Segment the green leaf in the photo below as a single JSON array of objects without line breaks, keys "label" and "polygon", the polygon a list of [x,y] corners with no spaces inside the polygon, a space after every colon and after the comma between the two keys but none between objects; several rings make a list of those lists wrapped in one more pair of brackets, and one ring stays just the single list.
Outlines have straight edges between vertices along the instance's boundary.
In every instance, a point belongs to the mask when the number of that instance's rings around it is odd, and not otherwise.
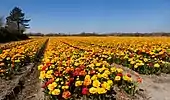
[{"label": "green leaf", "polygon": [[3,51],[2,48],[1,50],[0,48],[0,55]]}]

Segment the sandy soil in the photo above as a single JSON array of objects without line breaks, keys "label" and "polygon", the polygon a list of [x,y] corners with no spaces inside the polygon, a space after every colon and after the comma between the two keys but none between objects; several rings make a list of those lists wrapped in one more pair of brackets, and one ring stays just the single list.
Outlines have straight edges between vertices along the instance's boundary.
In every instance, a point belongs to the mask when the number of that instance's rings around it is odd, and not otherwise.
[{"label": "sandy soil", "polygon": [[39,74],[37,73],[39,73],[37,69],[37,67],[34,67],[32,71],[29,75],[25,77],[24,87],[16,97],[15,100],[43,100],[44,97],[42,96],[44,95],[41,89],[41,83],[39,79],[38,80]]},{"label": "sandy soil", "polygon": [[141,84],[138,86],[144,90],[144,93],[147,98],[147,100],[170,100],[170,75],[166,74],[162,74],[158,76],[154,75],[146,76],[147,75],[142,75],[143,80],[142,84]]},{"label": "sandy soil", "polygon": [[[128,98],[129,97],[124,95],[124,96],[126,99],[123,100],[127,100],[170,100],[170,74],[160,74],[162,75],[157,76],[159,75],[139,75],[139,77],[141,77],[143,81],[139,85],[139,90],[136,95],[137,96],[132,99],[133,98]],[[136,78],[135,74],[137,73],[133,71],[132,70],[125,67],[119,65],[113,64],[113,66],[117,66],[118,67],[123,68],[126,73],[130,73],[132,76],[134,80]],[[124,99],[120,99],[122,100]]]}]

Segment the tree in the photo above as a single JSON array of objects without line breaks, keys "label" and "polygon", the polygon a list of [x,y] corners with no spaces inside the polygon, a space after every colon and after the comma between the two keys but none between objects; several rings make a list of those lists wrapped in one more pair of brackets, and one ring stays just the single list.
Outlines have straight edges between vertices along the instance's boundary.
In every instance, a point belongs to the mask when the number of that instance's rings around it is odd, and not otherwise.
[{"label": "tree", "polygon": [[29,28],[29,24],[26,24],[31,20],[29,19],[25,19],[25,13],[23,13],[21,9],[18,7],[14,7],[12,11],[11,10],[10,14],[6,19],[6,26],[10,29],[17,30],[19,34],[20,33],[22,33],[26,30],[25,29]]},{"label": "tree", "polygon": [[0,17],[0,28],[3,26],[4,22],[3,17]]}]

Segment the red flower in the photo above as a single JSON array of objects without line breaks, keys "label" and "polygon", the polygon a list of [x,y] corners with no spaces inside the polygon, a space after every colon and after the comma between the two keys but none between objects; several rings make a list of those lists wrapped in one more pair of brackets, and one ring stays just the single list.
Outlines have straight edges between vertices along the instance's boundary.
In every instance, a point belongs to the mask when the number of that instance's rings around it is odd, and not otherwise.
[{"label": "red flower", "polygon": [[67,60],[70,60],[70,57],[67,57]]},{"label": "red flower", "polygon": [[57,76],[61,76],[60,72],[56,71],[55,71],[54,75]]},{"label": "red flower", "polygon": [[78,70],[77,72],[76,70],[73,74],[73,76],[78,76],[79,74]]},{"label": "red flower", "polygon": [[69,81],[72,82],[74,81],[74,78],[70,78]]},{"label": "red flower", "polygon": [[80,71],[79,74],[81,76],[85,76],[87,73],[84,71]]},{"label": "red flower", "polygon": [[127,75],[128,77],[132,77],[131,76],[128,72]]},{"label": "red flower", "polygon": [[136,53],[139,55],[143,52],[140,50]]},{"label": "red flower", "polygon": [[85,95],[89,93],[89,92],[88,88],[83,88],[82,90],[82,94]]},{"label": "red flower", "polygon": [[85,66],[84,65],[80,65],[80,69],[84,70]]},{"label": "red flower", "polygon": [[130,58],[134,57],[134,54],[130,54],[129,56]]},{"label": "red flower", "polygon": [[138,78],[137,81],[137,82],[141,83],[142,82],[142,78]]},{"label": "red flower", "polygon": [[118,73],[117,76],[121,76],[120,77],[124,75],[122,73]]},{"label": "red flower", "polygon": [[90,73],[92,75],[93,75],[97,72],[95,70],[91,70]]},{"label": "red flower", "polygon": [[62,97],[65,99],[67,99],[71,97],[71,93],[69,91],[65,91],[64,93],[63,91]]},{"label": "red flower", "polygon": [[44,70],[49,66],[44,66],[43,65],[42,70]]},{"label": "red flower", "polygon": [[49,80],[44,84],[43,83],[42,88],[44,88],[50,84],[54,82],[54,78],[53,78]]},{"label": "red flower", "polygon": [[59,65],[60,66],[62,66],[62,60],[60,60]]},{"label": "red flower", "polygon": [[149,66],[152,67],[153,67],[153,63],[149,63]]},{"label": "red flower", "polygon": [[70,82],[67,81],[65,84],[65,85],[70,86]]},{"label": "red flower", "polygon": [[49,61],[47,64],[46,62],[47,66],[51,66],[52,65]]},{"label": "red flower", "polygon": [[46,84],[44,84],[40,87],[43,88],[47,87],[46,86]]},{"label": "red flower", "polygon": [[76,68],[75,71],[79,71],[78,72],[82,70],[80,68]]}]

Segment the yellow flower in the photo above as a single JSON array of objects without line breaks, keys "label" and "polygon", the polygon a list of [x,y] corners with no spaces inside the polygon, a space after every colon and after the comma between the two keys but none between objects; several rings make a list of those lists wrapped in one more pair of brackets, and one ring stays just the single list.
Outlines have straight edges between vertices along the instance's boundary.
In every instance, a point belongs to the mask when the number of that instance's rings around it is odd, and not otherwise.
[{"label": "yellow flower", "polygon": [[91,80],[97,80],[97,75],[93,75],[91,78]]},{"label": "yellow flower", "polygon": [[60,94],[60,90],[59,89],[55,89],[52,91],[52,95],[59,95]]},{"label": "yellow flower", "polygon": [[68,89],[70,87],[68,86],[62,86],[62,89]]},{"label": "yellow flower", "polygon": [[89,89],[89,92],[92,94],[96,94],[97,92],[97,88],[92,87],[92,88]]},{"label": "yellow flower", "polygon": [[64,84],[64,82],[61,82],[61,84]]},{"label": "yellow flower", "polygon": [[45,62],[48,63],[50,62],[50,59],[45,59]]},{"label": "yellow flower", "polygon": [[76,62],[75,61],[74,65],[77,66],[80,64]]},{"label": "yellow flower", "polygon": [[112,80],[108,80],[107,82],[109,85],[113,85],[113,81]]},{"label": "yellow flower", "polygon": [[123,78],[123,80],[131,82],[132,80],[132,78],[127,76],[128,75],[124,75]]},{"label": "yellow flower", "polygon": [[102,77],[100,73],[98,73],[97,76],[99,78],[101,78]]},{"label": "yellow flower", "polygon": [[138,68],[138,67],[137,63],[134,67],[134,68]]},{"label": "yellow flower", "polygon": [[48,85],[48,89],[51,91],[54,90],[54,89],[57,85],[56,81],[55,83],[54,81],[53,83]]},{"label": "yellow flower", "polygon": [[118,68],[116,69],[118,73],[122,73],[124,71],[122,70],[124,69]]},{"label": "yellow flower", "polygon": [[159,68],[161,66],[157,63],[153,65],[155,66],[153,67]]},{"label": "yellow flower", "polygon": [[115,81],[117,81],[121,80],[121,77],[120,76],[116,76],[115,79]]},{"label": "yellow flower", "polygon": [[38,70],[41,70],[43,66],[44,65],[39,65],[38,68]]},{"label": "yellow flower", "polygon": [[20,62],[19,58],[18,60],[15,60],[15,62]]},{"label": "yellow flower", "polygon": [[60,79],[58,78],[54,81],[58,82]]},{"label": "yellow flower", "polygon": [[52,94],[52,91],[49,91],[49,94]]},{"label": "yellow flower", "polygon": [[99,94],[103,94],[107,92],[104,88],[97,88],[98,95]]},{"label": "yellow flower", "polygon": [[106,80],[108,78],[108,74],[104,73],[100,75],[102,76],[101,77],[105,78]]},{"label": "yellow flower", "polygon": [[101,83],[97,80],[96,80],[94,81],[93,82],[93,86],[95,87],[99,87]]},{"label": "yellow flower", "polygon": [[109,70],[105,70],[104,73],[108,75],[110,75],[111,74]]},{"label": "yellow flower", "polygon": [[75,86],[77,87],[82,85],[83,83],[83,81],[76,81]]},{"label": "yellow flower", "polygon": [[98,71],[101,72],[103,71],[103,68],[98,68]]},{"label": "yellow flower", "polygon": [[93,63],[88,66],[91,68],[93,68],[95,65]]},{"label": "yellow flower", "polygon": [[149,60],[146,58],[143,59],[145,63],[146,62]]},{"label": "yellow flower", "polygon": [[47,70],[47,74],[52,74],[53,72],[53,70],[49,70],[48,72]]},{"label": "yellow flower", "polygon": [[90,75],[86,75],[85,77],[85,81],[86,80],[90,79]]},{"label": "yellow flower", "polygon": [[55,62],[54,58],[52,61],[51,59],[51,63],[55,63]]},{"label": "yellow flower", "polygon": [[116,72],[116,67],[111,67],[111,72]]},{"label": "yellow flower", "polygon": [[164,51],[162,51],[158,53],[161,55],[164,54]]},{"label": "yellow flower", "polygon": [[135,64],[135,61],[131,61],[130,64]]},{"label": "yellow flower", "polygon": [[156,54],[154,52],[150,52],[151,55]]},{"label": "yellow flower", "polygon": [[109,90],[110,90],[110,84],[106,83],[108,82],[103,82],[103,84],[101,84],[102,88]]},{"label": "yellow flower", "polygon": [[40,79],[42,80],[45,79],[46,74],[45,71],[41,71],[40,74],[39,80]]},{"label": "yellow flower", "polygon": [[52,78],[54,76],[50,74],[46,74],[45,77],[48,78]]},{"label": "yellow flower", "polygon": [[96,66],[99,66],[97,67],[101,66],[101,63],[96,63]]}]

